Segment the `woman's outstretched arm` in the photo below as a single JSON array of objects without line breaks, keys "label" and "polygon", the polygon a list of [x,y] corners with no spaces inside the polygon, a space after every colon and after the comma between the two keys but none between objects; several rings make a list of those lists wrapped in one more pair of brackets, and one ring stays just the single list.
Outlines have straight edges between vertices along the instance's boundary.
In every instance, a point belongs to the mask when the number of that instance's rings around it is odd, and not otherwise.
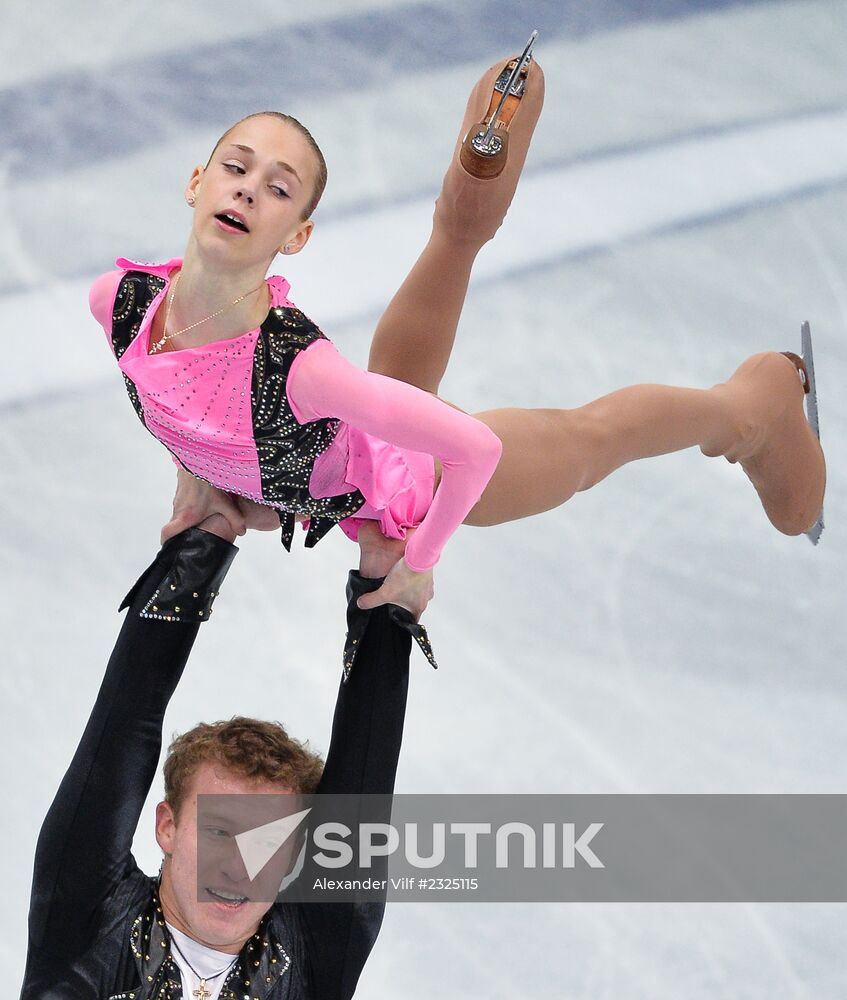
[{"label": "woman's outstretched arm", "polygon": [[442,463],[442,479],[431,506],[417,531],[406,546],[405,563],[414,572],[425,572],[435,565],[446,542],[481,496],[498,463],[501,452],[500,439],[485,424],[428,393],[402,382],[359,369],[341,357],[328,340],[316,342],[298,356],[291,368],[288,381],[288,395],[296,417],[303,422],[328,417],[336,417],[374,436],[403,448],[432,455]]}]

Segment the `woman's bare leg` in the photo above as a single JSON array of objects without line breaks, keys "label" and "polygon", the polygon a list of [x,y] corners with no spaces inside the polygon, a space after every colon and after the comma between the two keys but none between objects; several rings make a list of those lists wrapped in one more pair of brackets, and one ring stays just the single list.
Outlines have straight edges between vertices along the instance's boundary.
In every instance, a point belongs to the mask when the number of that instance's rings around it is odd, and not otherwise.
[{"label": "woman's bare leg", "polygon": [[500,409],[476,415],[502,438],[503,458],[482,497],[466,519],[467,524],[490,525],[524,517],[559,506],[577,492],[588,489],[629,461],[698,446],[708,457],[723,455],[731,462],[739,462],[755,486],[771,522],[786,534],[798,534],[810,528],[822,507],[826,470],[820,445],[805,419],[802,387],[794,363],[780,354],[770,353],[750,357],[727,382],[706,390],[650,385],[627,387],[574,410],[536,410]]},{"label": "woman's bare leg", "polygon": [[544,75],[536,63],[530,65],[525,91],[509,130],[509,153],[505,169],[498,178],[481,180],[469,175],[459,163],[459,148],[466,133],[486,113],[494,82],[508,60],[500,61],[483,76],[471,93],[456,148],[436,204],[431,238],[377,325],[370,352],[369,369],[436,393],[450,356],[474,261],[481,247],[493,237],[502,222],[514,194],[537,119],[540,115],[544,94]]}]

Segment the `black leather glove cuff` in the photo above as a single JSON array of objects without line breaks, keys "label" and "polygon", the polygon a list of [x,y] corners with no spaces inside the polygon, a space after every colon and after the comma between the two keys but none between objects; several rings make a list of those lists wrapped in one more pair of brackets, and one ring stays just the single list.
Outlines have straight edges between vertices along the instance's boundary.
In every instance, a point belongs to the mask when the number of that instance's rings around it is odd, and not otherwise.
[{"label": "black leather glove cuff", "polygon": [[211,614],[213,602],[237,552],[237,547],[216,535],[195,526],[166,541],[154,560],[125,597],[118,610],[129,607],[139,598],[143,603],[138,615],[144,618],[182,622],[204,622]]},{"label": "black leather glove cuff", "polygon": [[[343,652],[343,667],[345,682],[349,677],[372,610],[361,610],[356,603],[360,596],[378,590],[385,578],[375,579],[362,577],[356,570],[350,570],[346,592],[348,601],[347,614],[348,629]],[[387,607],[387,614],[394,624],[410,634],[434,669],[438,668],[425,626],[415,622],[411,613],[406,609],[390,603]]]}]

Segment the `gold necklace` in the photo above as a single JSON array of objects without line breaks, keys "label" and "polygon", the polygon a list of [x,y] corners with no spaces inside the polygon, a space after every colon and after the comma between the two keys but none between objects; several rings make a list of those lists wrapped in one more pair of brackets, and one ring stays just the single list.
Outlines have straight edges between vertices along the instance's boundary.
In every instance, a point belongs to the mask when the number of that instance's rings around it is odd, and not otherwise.
[{"label": "gold necklace", "polygon": [[264,286],[264,282],[252,290],[245,293],[212,314],[188,326],[169,334],[167,330],[171,309],[181,275],[181,270],[174,280],[172,290],[167,303],[162,337],[150,347],[149,353],[153,354],[160,350],[166,342],[216,317],[258,291]]}]

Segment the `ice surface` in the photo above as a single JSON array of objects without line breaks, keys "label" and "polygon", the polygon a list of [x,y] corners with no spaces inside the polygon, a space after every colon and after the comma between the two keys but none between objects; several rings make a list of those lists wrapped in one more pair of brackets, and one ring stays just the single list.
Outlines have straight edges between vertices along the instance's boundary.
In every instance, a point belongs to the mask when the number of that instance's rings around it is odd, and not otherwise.
[{"label": "ice surface", "polygon": [[[293,296],[356,362],[364,363],[375,318],[426,237],[429,214],[471,83],[509,40],[516,49],[536,25],[548,97],[521,191],[498,239],[481,257],[443,394],[469,411],[500,405],[571,406],[633,381],[712,385],[754,350],[798,349],[801,320],[812,323],[828,474],[827,529],[818,548],[773,532],[740,470],[691,452],[629,467],[557,512],[503,528],[459,531],[437,570],[438,596],[426,616],[442,669],[436,675],[416,656],[399,791],[844,792],[845,784],[844,524],[847,345],[847,100],[845,3],[468,3],[326,3],[303,8],[256,2],[238,19],[224,3],[103,7],[88,1],[50,12],[12,0],[0,12],[3,236],[0,240],[0,440],[5,569],[0,619],[4,641],[2,752],[10,816],[2,834],[7,863],[0,955],[13,982],[23,970],[31,859],[38,828],[87,718],[118,625],[117,602],[153,553],[172,490],[172,464],[137,422],[86,301],[87,283],[119,254],[149,259],[180,254],[189,217],[179,194],[186,177],[231,119],[270,100],[305,118],[329,154],[330,184],[312,246],[287,270]],[[668,998],[844,997],[844,906],[392,906],[361,983],[360,996]],[[340,666],[344,577],[356,554],[338,532],[314,550],[286,556],[274,536],[248,537],[166,718],[165,734],[236,712],[275,717],[325,750]],[[312,74],[306,87],[288,62],[250,64],[251,48],[271,38],[287,53],[297,40]],[[151,826],[157,786],[141,820],[135,853],[146,871],[159,867]],[[181,59],[193,69],[174,90]]]}]

